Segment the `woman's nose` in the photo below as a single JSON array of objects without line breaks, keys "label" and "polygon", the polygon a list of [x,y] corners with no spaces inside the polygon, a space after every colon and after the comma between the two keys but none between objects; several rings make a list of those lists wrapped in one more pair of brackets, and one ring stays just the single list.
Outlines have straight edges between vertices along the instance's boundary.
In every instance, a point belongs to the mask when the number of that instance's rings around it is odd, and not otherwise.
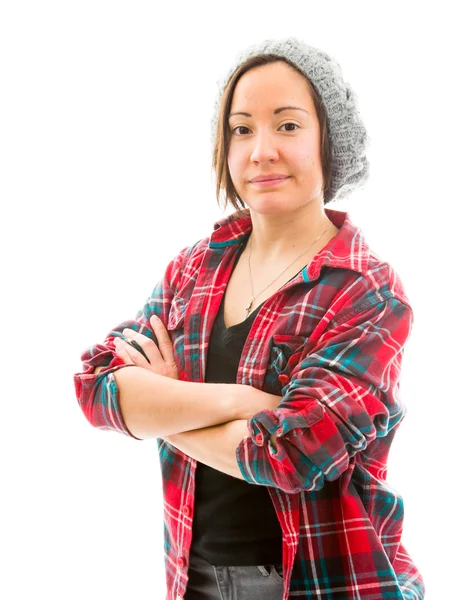
[{"label": "woman's nose", "polygon": [[252,153],[251,154],[251,160],[261,162],[265,160],[274,159],[278,157],[277,143],[272,133],[266,131],[262,131],[254,136]]}]

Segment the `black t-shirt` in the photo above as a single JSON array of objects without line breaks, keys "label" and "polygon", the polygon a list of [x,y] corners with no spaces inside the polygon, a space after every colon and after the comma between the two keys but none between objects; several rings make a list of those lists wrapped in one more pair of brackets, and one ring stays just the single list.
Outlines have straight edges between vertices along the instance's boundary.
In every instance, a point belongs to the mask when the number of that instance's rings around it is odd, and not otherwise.
[{"label": "black t-shirt", "polygon": [[[221,472],[202,463],[197,462],[192,550],[213,565],[232,566],[268,564],[282,563],[282,531],[267,487],[249,483]],[[243,321],[228,328],[224,324],[224,297],[213,327],[209,343],[205,382],[235,383],[242,349],[260,305]],[[246,238],[236,258],[235,266],[246,244]]]}]

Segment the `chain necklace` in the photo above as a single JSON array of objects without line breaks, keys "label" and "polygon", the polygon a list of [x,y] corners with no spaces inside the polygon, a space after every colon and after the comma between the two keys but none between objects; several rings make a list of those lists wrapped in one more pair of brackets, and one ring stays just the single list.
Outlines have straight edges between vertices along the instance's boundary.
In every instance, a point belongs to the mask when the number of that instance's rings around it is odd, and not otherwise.
[{"label": "chain necklace", "polygon": [[[321,238],[326,232],[331,227],[332,223],[330,223],[326,230],[312,242],[308,248],[303,252],[289,265],[269,284],[256,295],[259,296],[263,292],[278,279],[283,275],[285,271],[310,249],[312,245]],[[252,250],[252,240],[250,244],[249,261],[249,270],[251,287],[252,293],[252,297],[248,306],[246,309],[246,319],[249,315],[253,304],[256,298],[253,291],[253,285],[252,280],[251,267],[250,263]]]}]

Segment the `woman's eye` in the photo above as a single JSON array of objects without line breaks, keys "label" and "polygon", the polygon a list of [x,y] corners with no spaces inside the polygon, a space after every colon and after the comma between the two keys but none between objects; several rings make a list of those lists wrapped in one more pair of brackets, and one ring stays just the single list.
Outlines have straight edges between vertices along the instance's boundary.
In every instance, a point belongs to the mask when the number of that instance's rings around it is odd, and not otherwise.
[{"label": "woman's eye", "polygon": [[[291,122],[287,123],[286,123],[282,125],[282,127],[289,126],[293,126],[297,128],[300,127],[296,124]],[[292,130],[286,130],[289,131],[295,131],[295,129],[290,129]]]},{"label": "woman's eye", "polygon": [[236,130],[243,129],[248,129],[247,127],[243,126],[238,126],[234,128],[233,128],[232,132],[234,133]]}]

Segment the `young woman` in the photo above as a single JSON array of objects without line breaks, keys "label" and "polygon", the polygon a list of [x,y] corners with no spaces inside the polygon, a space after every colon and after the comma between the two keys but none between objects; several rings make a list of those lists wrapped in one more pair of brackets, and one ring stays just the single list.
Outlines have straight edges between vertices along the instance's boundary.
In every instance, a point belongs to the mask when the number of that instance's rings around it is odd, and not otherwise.
[{"label": "young woman", "polygon": [[221,84],[212,123],[213,164],[217,177],[217,195],[237,210],[214,224],[212,235],[184,248],[172,261],[135,319],[123,322],[109,333],[103,344],[94,344],[82,354],[83,372],[75,374],[76,395],[91,425],[117,431],[137,439],[157,438],[165,504],[165,555],[167,599],[237,599],[338,598],[346,600],[423,599],[425,583],[401,541],[404,501],[385,481],[389,448],[405,412],[399,393],[402,353],[413,323],[413,311],[396,271],[372,252],[361,231],[345,213],[324,207],[331,201],[345,196],[367,180],[366,135],[351,88],[343,79],[338,63],[323,52],[293,38],[265,41],[242,53]]}]

